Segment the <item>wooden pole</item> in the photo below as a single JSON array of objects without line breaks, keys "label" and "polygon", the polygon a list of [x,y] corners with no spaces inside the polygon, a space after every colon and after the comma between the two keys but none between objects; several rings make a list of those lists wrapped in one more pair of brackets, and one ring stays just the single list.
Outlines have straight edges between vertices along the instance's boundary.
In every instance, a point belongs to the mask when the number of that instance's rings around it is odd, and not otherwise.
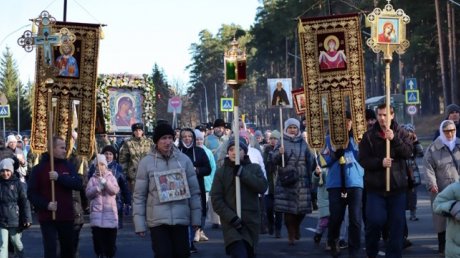
[{"label": "wooden pole", "polygon": [[[234,128],[235,152],[236,153],[235,164],[236,166],[240,165],[240,156],[239,135],[239,119],[238,121],[239,113],[238,107],[239,103],[239,93],[237,89],[233,89],[234,104],[233,123]],[[240,179],[237,175],[235,178],[236,204],[237,216],[241,218],[241,184]]]},{"label": "wooden pole", "polygon": [[[52,94],[52,90],[48,88],[48,100],[47,98],[48,104],[48,150],[50,158],[50,170],[54,172],[54,163],[53,142],[53,113]],[[51,202],[55,202],[55,184],[54,180],[50,180],[51,182]],[[56,218],[56,212],[52,210],[52,219],[55,220]]]},{"label": "wooden pole", "polygon": [[[281,136],[280,138],[281,142],[281,147],[285,148],[284,147],[284,136],[283,138],[284,134],[283,123],[282,108],[280,104],[279,111],[280,128]],[[282,167],[285,167],[284,153],[282,156],[281,154],[282,163]]]},{"label": "wooden pole", "polygon": [[[390,70],[390,66],[392,59],[392,54],[390,51],[390,46],[388,43],[387,46],[386,51],[384,56],[385,64],[385,84],[386,106],[386,129],[390,129],[391,123],[391,116],[390,112],[391,112],[390,106],[391,98],[391,92]],[[386,167],[386,191],[389,192],[390,190],[390,167]],[[386,138],[386,158],[390,158],[390,140]]]},{"label": "wooden pole", "polygon": [[444,111],[447,106],[448,100],[447,92],[448,93],[446,82],[446,71],[444,57],[444,51],[442,39],[443,35],[442,32],[441,19],[440,11],[439,0],[435,0],[435,8],[437,27],[438,40],[439,56],[441,72],[441,82],[443,91],[443,95],[444,101],[443,100],[444,107]]}]

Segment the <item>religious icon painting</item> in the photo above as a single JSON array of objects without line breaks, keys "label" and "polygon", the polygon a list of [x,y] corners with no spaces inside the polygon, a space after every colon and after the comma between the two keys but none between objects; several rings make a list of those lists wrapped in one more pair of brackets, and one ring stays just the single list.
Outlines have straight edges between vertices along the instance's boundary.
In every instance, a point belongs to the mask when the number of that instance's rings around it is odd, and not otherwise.
[{"label": "religious icon painting", "polygon": [[[324,147],[326,134],[330,135],[331,142],[335,147],[347,146],[349,138],[345,126],[345,111],[349,109],[352,113],[353,123],[353,129],[358,142],[366,130],[364,117],[365,101],[364,66],[360,22],[360,14],[347,14],[330,16],[307,18],[300,19],[298,27],[299,40],[300,44],[303,80],[305,95],[305,114],[310,147],[320,149]],[[297,104],[299,111],[302,107],[301,103]]]},{"label": "religious icon painting", "polygon": [[[63,137],[66,141],[67,145],[71,147],[72,131],[78,127],[77,148],[75,154],[89,158],[93,155],[96,123],[96,104],[97,92],[96,88],[97,78],[97,69],[99,48],[100,24],[95,24],[64,22],[57,21],[52,23],[47,27],[40,23],[37,38],[41,38],[44,43],[36,50],[36,87],[34,93],[35,100],[33,109],[31,146],[35,153],[41,153],[47,151],[48,115],[49,110],[53,108],[53,134]],[[48,107],[48,90],[52,91],[53,107]],[[78,115],[78,121],[75,126],[73,122],[73,107]],[[49,41],[49,35],[53,36],[54,41]],[[48,18],[42,15],[40,19]]]},{"label": "religious icon painting", "polygon": [[268,88],[269,96],[269,100],[270,104],[268,106],[274,107],[289,108],[293,108],[292,101],[292,95],[290,94],[292,89],[292,78],[279,78],[277,79],[267,79]]},{"label": "religious icon painting", "polygon": [[292,91],[292,95],[294,103],[295,111],[297,115],[301,115],[305,113],[306,108],[306,104],[305,93],[303,88],[301,88]]},{"label": "religious icon painting", "polygon": [[173,169],[165,171],[157,172],[153,173],[159,199],[161,203],[165,202],[176,201],[186,199],[191,197],[186,174],[183,169]]},{"label": "religious icon painting", "polygon": [[319,55],[319,71],[322,72],[338,71],[347,69],[347,58],[345,48],[344,32],[336,32],[335,33],[331,33],[317,34],[318,49]]},{"label": "religious icon painting", "polygon": [[379,19],[378,20],[378,42],[381,43],[399,44],[399,19],[393,18],[381,18]]},{"label": "religious icon painting", "polygon": [[144,123],[147,132],[151,132],[153,128],[153,120],[155,116],[155,110],[154,87],[147,75],[121,74],[103,74],[99,76],[98,84],[99,88],[98,97],[98,103],[101,103],[98,107],[103,115],[106,133],[122,133],[131,132],[131,125],[135,123]]}]

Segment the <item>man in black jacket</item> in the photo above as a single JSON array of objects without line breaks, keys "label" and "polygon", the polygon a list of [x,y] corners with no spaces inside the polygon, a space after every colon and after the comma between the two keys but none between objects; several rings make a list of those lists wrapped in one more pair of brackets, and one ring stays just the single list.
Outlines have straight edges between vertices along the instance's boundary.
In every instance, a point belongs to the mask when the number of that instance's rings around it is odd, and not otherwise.
[{"label": "man in black jacket", "polygon": [[[365,187],[367,195],[365,217],[366,215],[366,252],[368,256],[372,258],[377,256],[380,237],[384,226],[388,224],[390,237],[386,246],[386,253],[387,257],[401,257],[401,253],[403,248],[403,241],[405,221],[406,193],[408,188],[407,175],[407,169],[405,160],[411,157],[413,147],[409,139],[401,138],[399,132],[400,128],[394,120],[394,111],[392,107],[390,109],[390,118],[391,124],[387,125],[387,115],[386,104],[380,104],[377,109],[377,117],[378,123],[375,123],[373,127],[365,133],[362,140],[359,145],[359,162],[365,170]],[[386,191],[386,169],[390,167],[390,191]],[[387,138],[390,142],[390,158],[386,158],[386,142]]]}]

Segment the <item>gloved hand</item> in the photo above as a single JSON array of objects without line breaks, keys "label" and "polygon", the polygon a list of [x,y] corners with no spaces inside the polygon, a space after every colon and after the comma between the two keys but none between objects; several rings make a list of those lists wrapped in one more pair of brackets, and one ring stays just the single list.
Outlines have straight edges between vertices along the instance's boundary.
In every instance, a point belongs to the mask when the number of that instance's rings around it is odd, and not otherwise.
[{"label": "gloved hand", "polygon": [[107,180],[106,179],[101,177],[100,179],[100,183],[105,186],[105,185],[107,182]]},{"label": "gloved hand", "polygon": [[450,213],[455,220],[460,221],[460,203],[458,200],[452,207],[450,211]]},{"label": "gloved hand", "polygon": [[55,171],[50,171],[49,174],[50,181],[51,180],[57,181],[59,176],[59,174]]},{"label": "gloved hand", "polygon": [[243,221],[237,216],[235,216],[230,222],[230,223],[233,227],[239,231],[241,231],[243,227]]},{"label": "gloved hand", "polygon": [[240,171],[240,169],[241,165],[237,165],[234,167],[234,171],[233,169],[234,176],[240,176],[242,171]]},{"label": "gloved hand", "polygon": [[341,149],[337,149],[335,152],[335,157],[338,159],[343,156],[345,151],[343,150],[345,149],[339,148]]}]

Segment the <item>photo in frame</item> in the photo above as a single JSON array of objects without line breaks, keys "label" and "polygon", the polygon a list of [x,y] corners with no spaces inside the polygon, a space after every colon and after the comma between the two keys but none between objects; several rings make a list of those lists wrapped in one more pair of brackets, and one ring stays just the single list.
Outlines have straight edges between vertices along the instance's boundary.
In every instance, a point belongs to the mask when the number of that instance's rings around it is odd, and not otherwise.
[{"label": "photo in frame", "polygon": [[269,106],[273,108],[273,107],[292,108],[292,103],[293,103],[291,94],[289,94],[292,90],[292,78],[276,78],[274,79],[267,79],[269,98]]},{"label": "photo in frame", "polygon": [[306,107],[306,100],[305,93],[303,88],[301,88],[292,91],[292,96],[294,103],[295,111],[297,115],[301,115],[305,113]]},{"label": "photo in frame", "polygon": [[191,196],[185,171],[180,168],[166,171],[154,173],[155,185],[156,185],[160,202],[167,202],[181,200],[189,198]]}]

